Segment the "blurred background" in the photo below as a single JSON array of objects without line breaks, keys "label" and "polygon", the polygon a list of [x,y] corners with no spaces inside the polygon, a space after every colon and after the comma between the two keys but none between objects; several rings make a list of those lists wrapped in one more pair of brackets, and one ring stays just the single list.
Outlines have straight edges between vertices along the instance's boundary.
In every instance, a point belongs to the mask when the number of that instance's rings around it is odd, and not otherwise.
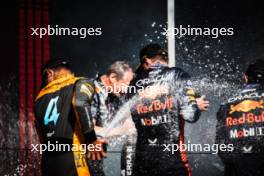
[{"label": "blurred background", "polygon": [[[98,72],[103,73],[112,62],[118,60],[126,60],[135,68],[139,62],[138,53],[143,46],[152,42],[156,42],[166,47],[168,42],[162,33],[167,26],[167,1],[135,0],[131,1],[127,0],[68,1],[64,0],[24,0],[18,1],[13,0],[2,3],[0,12],[2,17],[1,34],[0,94],[0,175],[40,175],[38,165],[40,155],[29,152],[28,148],[31,143],[38,143],[32,124],[33,116],[33,101],[40,84],[40,67],[47,59],[63,57],[71,59],[75,73],[81,76],[94,77]],[[203,114],[200,120],[195,124],[186,124],[186,139],[193,143],[206,143],[213,144],[216,120],[215,116],[220,103],[243,85],[242,76],[248,64],[259,58],[264,58],[263,5],[250,0],[242,1],[188,0],[175,0],[175,26],[207,27],[212,28],[217,27],[234,28],[234,35],[215,38],[208,36],[184,36],[175,38],[176,66],[184,69],[193,76],[195,86],[201,94],[206,94],[212,105],[209,111]],[[82,39],[77,36],[46,36],[42,39],[31,35],[30,27],[44,27],[49,25],[63,27],[98,27],[102,28],[102,36],[88,36]],[[217,155],[207,154],[189,154],[188,156],[194,176],[210,175],[214,176],[223,175],[223,166]],[[119,162],[120,153],[113,153],[106,165],[105,169],[109,176],[119,175],[119,167],[115,164]]]}]

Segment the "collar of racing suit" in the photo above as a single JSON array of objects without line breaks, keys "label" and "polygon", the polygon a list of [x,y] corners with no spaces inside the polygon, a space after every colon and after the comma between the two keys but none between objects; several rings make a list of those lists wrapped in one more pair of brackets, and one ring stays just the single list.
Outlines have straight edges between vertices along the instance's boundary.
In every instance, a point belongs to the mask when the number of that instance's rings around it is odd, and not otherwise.
[{"label": "collar of racing suit", "polygon": [[40,91],[35,99],[35,101],[37,100],[44,95],[48,93],[51,93],[56,91],[60,89],[61,89],[61,88],[74,83],[79,79],[81,79],[80,77],[76,77],[72,74],[68,73],[67,74],[63,74],[56,78],[58,79],[54,80],[47,85],[43,88]]},{"label": "collar of racing suit", "polygon": [[44,89],[46,89],[53,86],[57,84],[61,84],[60,83],[74,78],[75,77],[74,74],[68,73],[64,74],[62,74],[58,76],[55,80],[51,81],[48,85],[43,88]]},{"label": "collar of racing suit", "polygon": [[166,64],[164,64],[157,62],[159,63],[157,63],[150,67],[150,69],[160,69],[168,67]]},{"label": "collar of racing suit", "polygon": [[102,74],[97,73],[97,74],[94,80],[95,87],[96,93],[100,94],[104,96],[104,98],[105,100],[108,96],[107,90],[106,89],[100,78],[102,75]]},{"label": "collar of racing suit", "polygon": [[263,89],[263,86],[260,84],[247,84],[244,86],[244,90],[258,89]]}]

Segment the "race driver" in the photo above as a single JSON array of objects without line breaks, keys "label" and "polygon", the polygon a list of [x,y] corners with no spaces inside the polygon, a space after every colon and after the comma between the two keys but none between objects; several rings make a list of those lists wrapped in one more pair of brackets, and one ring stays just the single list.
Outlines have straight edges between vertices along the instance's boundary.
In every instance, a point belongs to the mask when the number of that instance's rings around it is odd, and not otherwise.
[{"label": "race driver", "polygon": [[97,139],[95,133],[90,111],[91,99],[94,89],[92,84],[88,79],[75,77],[70,68],[69,60],[65,59],[52,59],[47,62],[42,69],[43,87],[38,94],[35,100],[35,121],[39,137],[42,144],[52,144],[56,146],[62,145],[71,147],[59,148],[63,150],[51,150],[43,152],[42,161],[42,176],[49,176],[63,175],[72,176],[90,176],[90,175],[87,165],[85,152],[82,151],[81,144],[87,145],[88,159],[99,160],[106,155],[106,154],[102,147],[105,141],[101,139]]},{"label": "race driver", "polygon": [[191,87],[190,77],[186,72],[179,68],[168,68],[168,60],[167,51],[157,44],[149,44],[140,51],[141,71],[138,71],[135,81],[133,80],[132,86],[135,86],[137,90],[135,94],[129,95],[132,101],[131,106],[131,114],[137,130],[137,136],[136,151],[133,172],[133,176],[158,176],[162,175],[171,176],[190,176],[191,172],[184,151],[177,151],[175,155],[170,152],[164,151],[164,145],[169,144],[177,144],[179,145],[184,142],[184,125],[185,121],[193,123],[198,120],[202,109],[206,111],[210,103],[204,99],[204,97],[197,99],[195,92]]},{"label": "race driver", "polygon": [[258,60],[254,63],[250,64],[244,76],[245,84],[244,88],[235,95],[229,98],[226,102],[222,104],[217,114],[217,119],[218,121],[216,129],[216,143],[218,144],[233,145],[233,151],[219,151],[219,155],[225,166],[225,176],[263,176],[264,174],[264,108],[264,60]]}]

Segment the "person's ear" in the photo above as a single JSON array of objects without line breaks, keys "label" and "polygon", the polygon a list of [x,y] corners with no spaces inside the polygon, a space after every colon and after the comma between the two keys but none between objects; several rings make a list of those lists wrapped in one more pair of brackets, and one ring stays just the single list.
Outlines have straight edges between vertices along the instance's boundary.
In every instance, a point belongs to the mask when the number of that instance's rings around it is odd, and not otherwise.
[{"label": "person's ear", "polygon": [[243,77],[245,82],[248,83],[248,76],[244,74]]},{"label": "person's ear", "polygon": [[147,68],[149,68],[152,64],[152,60],[149,58],[145,57],[144,60],[144,62]]},{"label": "person's ear", "polygon": [[46,70],[47,78],[48,83],[49,82],[53,81],[55,74],[53,70],[52,69],[48,69]]},{"label": "person's ear", "polygon": [[116,83],[117,81],[117,75],[115,73],[111,73],[109,76],[109,79],[110,83]]}]

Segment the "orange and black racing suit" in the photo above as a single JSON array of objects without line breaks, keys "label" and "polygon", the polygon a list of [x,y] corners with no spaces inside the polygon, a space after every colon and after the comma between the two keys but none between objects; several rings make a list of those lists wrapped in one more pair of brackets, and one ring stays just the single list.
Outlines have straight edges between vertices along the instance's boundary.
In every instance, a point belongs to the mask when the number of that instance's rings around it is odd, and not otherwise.
[{"label": "orange and black racing suit", "polygon": [[[80,144],[89,144],[96,140],[96,137],[90,111],[91,98],[94,91],[92,83],[88,80],[84,78],[78,78],[69,73],[51,82],[40,91],[35,101],[35,108],[36,124],[37,130],[43,144],[52,144],[56,147],[55,150],[44,151],[42,158],[42,175],[45,176],[61,175],[74,176],[90,176],[86,160],[86,156],[83,151],[79,148]],[[75,150],[71,149],[75,148]],[[61,147],[66,146],[68,147]]]},{"label": "orange and black racing suit", "polygon": [[219,155],[225,165],[225,176],[263,176],[264,174],[264,113],[264,91],[263,86],[256,84],[248,84],[242,91],[233,97],[229,98],[227,102],[222,104],[218,112],[217,117],[218,122],[216,129],[216,143],[219,144],[233,145],[233,151],[219,151]]},{"label": "orange and black racing suit", "polygon": [[131,105],[131,114],[137,130],[137,138],[135,158],[133,170],[133,175],[138,176],[158,176],[162,175],[171,176],[190,176],[191,174],[187,159],[185,153],[178,150],[173,154],[169,151],[164,150],[164,145],[175,144],[179,145],[184,142],[184,121],[193,122],[197,121],[200,115],[200,112],[197,106],[194,91],[191,87],[190,77],[186,72],[179,68],[171,68],[162,65],[158,65],[151,68],[149,71],[143,72],[133,81],[132,85],[136,87],[137,93],[130,97]]}]

